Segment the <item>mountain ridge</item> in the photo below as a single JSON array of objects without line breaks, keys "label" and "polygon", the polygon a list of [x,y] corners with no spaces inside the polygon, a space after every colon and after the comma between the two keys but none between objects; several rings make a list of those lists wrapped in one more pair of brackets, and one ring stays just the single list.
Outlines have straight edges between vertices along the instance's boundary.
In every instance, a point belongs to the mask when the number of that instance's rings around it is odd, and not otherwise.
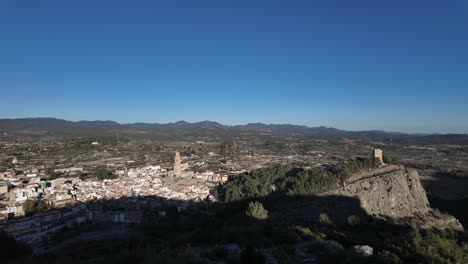
[{"label": "mountain ridge", "polygon": [[[197,126],[195,125],[214,126],[219,126],[232,128],[237,127],[247,127],[266,128],[275,126],[278,127],[286,127],[306,129],[318,129],[339,131],[348,132],[371,132],[394,133],[412,135],[413,133],[396,132],[391,132],[383,130],[372,130],[352,131],[344,130],[332,127],[320,126],[315,127],[315,126],[298,125],[285,123],[272,123],[268,124],[260,122],[252,123],[248,123],[244,125],[225,125],[215,121],[211,121],[207,120],[194,122],[189,122],[181,120],[175,122],[163,123],[137,122],[131,123],[120,123],[115,121],[109,120],[85,120],[71,121],[64,119],[49,117],[32,117],[30,118],[0,118],[0,129],[5,127],[5,122],[18,122],[22,121],[28,124],[41,121],[48,122],[64,123],[85,124],[102,124],[120,126],[153,126],[176,125],[180,126],[185,125]],[[418,133],[414,133],[416,135]]]},{"label": "mountain ridge", "polygon": [[414,134],[399,132],[390,132],[379,130],[349,131],[326,126],[311,127],[302,125],[280,124],[248,123],[244,125],[226,125],[216,122],[207,120],[191,123],[183,120],[169,123],[151,123],[139,122],[122,124],[111,120],[96,120],[90,121],[86,120],[74,121],[48,117],[37,117],[35,118],[10,118],[0,119],[0,132],[5,133],[33,134],[60,135],[114,134],[117,130],[124,135],[141,134],[156,134],[160,136],[178,136],[176,135],[199,137],[232,137],[248,135],[296,136],[301,136],[324,140],[361,140],[387,142],[397,142],[410,144],[415,141],[419,144],[459,144],[468,145],[468,134]]}]

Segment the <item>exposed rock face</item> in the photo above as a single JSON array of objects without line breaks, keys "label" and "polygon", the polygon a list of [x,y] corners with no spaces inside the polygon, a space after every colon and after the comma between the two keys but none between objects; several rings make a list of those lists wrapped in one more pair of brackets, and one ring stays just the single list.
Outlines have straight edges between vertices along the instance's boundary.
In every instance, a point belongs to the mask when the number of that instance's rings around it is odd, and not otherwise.
[{"label": "exposed rock face", "polygon": [[335,224],[343,224],[347,222],[349,217],[353,215],[360,217],[365,217],[369,215],[375,218],[388,220],[398,224],[415,224],[422,228],[430,228],[463,230],[463,226],[452,216],[440,213],[430,208],[426,193],[421,184],[417,170],[406,169],[402,166],[388,165],[380,168],[360,173],[352,176],[338,188],[326,192],[314,197],[305,198],[301,201],[284,207],[278,206],[272,216],[289,221],[293,221],[299,219],[307,221],[318,221],[320,213],[326,213]]},{"label": "exposed rock face", "polygon": [[372,175],[369,177],[361,177],[361,179],[356,179],[352,182],[345,184],[345,187],[327,192],[323,195],[333,195],[358,198],[361,204],[361,208],[369,215],[395,218],[410,217],[416,214],[425,214],[429,212],[430,208],[428,200],[425,192],[419,181],[419,176],[416,170],[406,170],[401,167],[394,166],[388,168],[392,170],[386,173],[384,172],[379,175]]},{"label": "exposed rock face", "polygon": [[367,245],[357,245],[353,247],[353,251],[354,250],[356,254],[366,257],[374,255],[373,254],[373,248]]},{"label": "exposed rock face", "polygon": [[[435,228],[436,229],[450,229],[458,231],[464,231],[463,227],[458,220],[454,216],[442,213],[436,210],[430,210],[429,213],[425,214],[416,215],[412,217],[410,222],[414,224],[423,229]],[[403,221],[400,221],[400,225]]]}]

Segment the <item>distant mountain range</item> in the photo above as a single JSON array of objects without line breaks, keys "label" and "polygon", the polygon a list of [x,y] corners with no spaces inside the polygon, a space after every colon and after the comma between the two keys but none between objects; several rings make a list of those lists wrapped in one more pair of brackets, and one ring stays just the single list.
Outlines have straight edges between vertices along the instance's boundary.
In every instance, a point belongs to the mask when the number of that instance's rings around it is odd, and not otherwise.
[{"label": "distant mountain range", "polygon": [[142,123],[122,124],[112,121],[80,121],[76,122],[53,118],[21,118],[17,119],[0,119],[0,133],[30,135],[71,136],[100,135],[114,135],[118,131],[122,136],[156,138],[173,138],[182,136],[195,138],[214,137],[231,137],[251,135],[264,136],[299,136],[327,140],[362,140],[414,144],[459,144],[468,145],[468,134],[412,134],[374,130],[366,131],[348,131],[323,126],[314,127],[286,124],[274,124],[252,123],[244,125],[229,126],[210,121],[205,121],[192,123],[181,121],[166,124],[150,123]]}]

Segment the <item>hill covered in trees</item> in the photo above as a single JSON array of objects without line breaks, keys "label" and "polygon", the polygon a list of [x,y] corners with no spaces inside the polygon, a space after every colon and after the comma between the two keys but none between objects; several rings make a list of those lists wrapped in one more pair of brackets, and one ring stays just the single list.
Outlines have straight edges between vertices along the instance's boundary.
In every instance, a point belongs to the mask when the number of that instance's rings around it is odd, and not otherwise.
[{"label": "hill covered in trees", "polygon": [[354,173],[368,169],[377,168],[380,164],[379,160],[368,158],[357,158],[357,159],[339,164],[328,168],[322,167],[317,167],[306,169],[292,165],[270,167],[256,170],[239,175],[229,180],[223,187],[221,191],[223,200],[227,202],[231,202],[268,196],[272,194],[293,196],[296,195],[312,195],[326,191],[332,187],[336,187],[343,181]]},{"label": "hill covered in trees", "polygon": [[[364,212],[355,197],[323,195],[315,195],[340,186],[342,181],[354,179],[355,174],[364,171],[373,171],[381,164],[373,159],[360,158],[332,166],[310,168],[290,165],[259,169],[233,178],[220,188],[222,201],[209,206],[195,205],[197,209],[180,212],[168,207],[166,216],[154,215],[143,224],[126,225],[128,236],[92,241],[77,241],[48,254],[34,255],[25,247],[23,255],[17,253],[24,248],[21,244],[11,243],[8,237],[0,237],[4,243],[10,243],[12,254],[6,263],[186,263],[267,263],[270,259],[280,263],[302,263],[309,259],[314,259],[316,263],[367,263],[388,264],[411,263],[466,263],[468,259],[468,237],[465,232],[422,228],[410,219],[400,222],[389,221]],[[316,215],[316,219],[311,220],[301,217],[290,218],[285,221],[278,221],[277,215],[292,208],[302,208],[318,201],[327,207],[337,203],[344,207],[352,207],[360,213],[346,215],[346,222],[341,222],[325,210]],[[69,229],[70,234],[85,233],[100,227],[85,226]],[[378,176],[370,180],[379,182]]]}]

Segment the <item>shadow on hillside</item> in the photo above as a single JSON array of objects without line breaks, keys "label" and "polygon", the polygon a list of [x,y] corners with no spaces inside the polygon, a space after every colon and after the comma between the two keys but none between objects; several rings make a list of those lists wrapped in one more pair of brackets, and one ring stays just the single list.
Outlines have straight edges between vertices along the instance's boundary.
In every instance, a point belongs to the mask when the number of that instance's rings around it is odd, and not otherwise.
[{"label": "shadow on hillside", "polygon": [[[21,223],[23,230],[43,230],[34,247],[41,256],[32,258],[37,263],[78,263],[82,262],[97,263],[125,263],[129,261],[140,263],[147,261],[162,261],[190,255],[195,249],[212,248],[218,245],[233,245],[241,249],[251,246],[255,248],[279,248],[281,254],[288,254],[294,251],[293,245],[307,236],[311,238],[323,236],[322,233],[327,233],[326,238],[337,241],[347,247],[357,243],[378,245],[383,244],[386,237],[385,233],[394,234],[409,230],[409,227],[393,225],[366,214],[358,199],[338,196],[327,197],[272,195],[256,199],[262,203],[269,213],[269,218],[265,220],[258,220],[245,214],[249,201],[244,201],[227,203],[189,202],[153,196],[131,197],[112,200],[102,200],[81,204],[82,208],[78,210],[75,205],[4,222],[2,226],[7,229],[16,223]],[[359,223],[351,227],[347,221],[349,216],[358,216]],[[23,232],[19,230],[10,233],[26,243]],[[313,231],[311,234],[297,232],[293,227],[303,227]],[[324,212],[329,218],[331,223],[322,223],[318,220]],[[64,230],[53,232],[53,227],[66,222]],[[79,224],[76,219],[85,216],[87,221]],[[354,235],[344,234],[348,230],[353,230]],[[24,253],[16,252],[18,257],[24,257]]]},{"label": "shadow on hillside", "polygon": [[431,207],[439,210],[442,212],[455,216],[465,228],[468,227],[468,180],[455,177],[450,172],[437,172],[432,174],[430,179],[426,179],[421,182],[426,191]]},{"label": "shadow on hillside", "polygon": [[443,199],[436,196],[428,195],[428,197],[431,207],[437,209],[442,212],[452,215],[459,220],[462,225],[466,228],[468,228],[468,197],[463,199],[453,200]]}]

